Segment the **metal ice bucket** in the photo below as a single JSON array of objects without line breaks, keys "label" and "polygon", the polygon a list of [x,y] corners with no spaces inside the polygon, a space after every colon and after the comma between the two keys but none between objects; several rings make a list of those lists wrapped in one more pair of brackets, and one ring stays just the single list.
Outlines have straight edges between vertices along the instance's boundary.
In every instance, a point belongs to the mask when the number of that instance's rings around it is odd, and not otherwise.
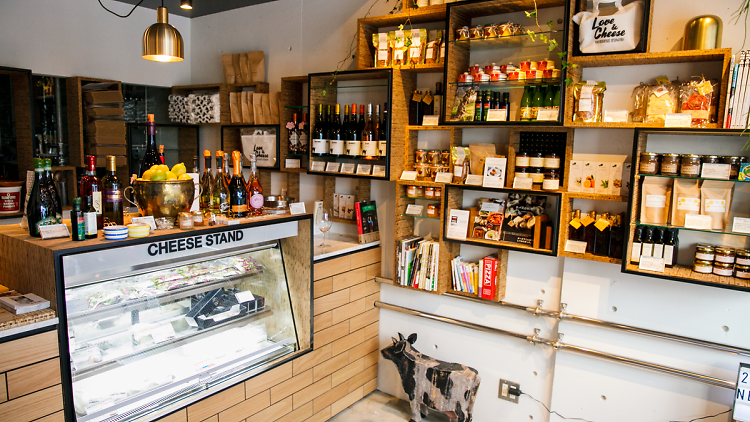
[{"label": "metal ice bucket", "polygon": [[132,205],[137,206],[141,213],[145,216],[176,218],[180,212],[189,212],[194,199],[195,189],[193,180],[185,180],[181,181],[134,181],[132,185],[124,190],[127,195],[128,189],[132,189],[134,195],[135,203],[128,200]]}]

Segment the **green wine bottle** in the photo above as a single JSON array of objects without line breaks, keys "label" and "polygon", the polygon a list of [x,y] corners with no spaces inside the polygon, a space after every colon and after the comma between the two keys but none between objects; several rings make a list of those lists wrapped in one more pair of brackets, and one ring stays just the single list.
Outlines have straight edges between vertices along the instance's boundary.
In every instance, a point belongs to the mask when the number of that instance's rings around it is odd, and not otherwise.
[{"label": "green wine bottle", "polygon": [[542,87],[537,87],[534,93],[531,105],[532,111],[531,121],[536,121],[537,119],[539,110],[543,108],[544,102],[544,86]]},{"label": "green wine bottle", "polygon": [[523,93],[520,105],[520,121],[531,121],[532,111],[532,94],[530,88],[532,87],[524,87],[524,93]]}]

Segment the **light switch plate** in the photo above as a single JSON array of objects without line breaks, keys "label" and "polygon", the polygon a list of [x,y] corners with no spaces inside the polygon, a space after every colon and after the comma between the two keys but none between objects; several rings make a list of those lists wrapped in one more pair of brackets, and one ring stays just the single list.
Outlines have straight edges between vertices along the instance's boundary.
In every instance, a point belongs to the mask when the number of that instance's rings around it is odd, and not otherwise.
[{"label": "light switch plate", "polygon": [[499,381],[499,392],[498,396],[500,399],[508,401],[517,404],[519,397],[515,395],[510,394],[509,391],[511,387],[515,387],[515,388],[520,390],[520,384],[501,379]]}]

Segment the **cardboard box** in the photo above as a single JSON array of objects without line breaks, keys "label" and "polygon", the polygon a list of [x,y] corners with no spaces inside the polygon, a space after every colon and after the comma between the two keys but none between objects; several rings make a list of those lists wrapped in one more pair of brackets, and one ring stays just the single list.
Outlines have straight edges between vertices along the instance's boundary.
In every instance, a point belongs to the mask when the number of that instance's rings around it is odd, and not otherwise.
[{"label": "cardboard box", "polygon": [[568,177],[568,192],[581,192],[583,187],[582,182],[583,162],[579,160],[571,160],[570,163]]},{"label": "cardboard box", "polygon": [[98,156],[105,155],[114,155],[127,156],[127,145],[87,145],[84,152],[88,155],[94,155]]},{"label": "cardboard box", "polygon": [[88,116],[124,116],[124,111],[122,107],[94,107],[85,109]]},{"label": "cardboard box", "polygon": [[84,92],[83,97],[85,102],[91,104],[98,104],[119,103],[123,103],[123,98],[122,93],[118,90],[105,90],[101,91],[90,91]]},{"label": "cardboard box", "polygon": [[621,195],[622,188],[624,183],[623,180],[623,171],[624,163],[609,163],[610,167],[610,180],[609,195]]},{"label": "cardboard box", "polygon": [[97,136],[102,135],[110,137],[126,137],[126,123],[123,121],[98,120],[88,123],[86,126],[88,136]]},{"label": "cardboard box", "polygon": [[598,162],[596,166],[596,170],[595,174],[596,180],[594,188],[595,193],[605,195],[609,194],[611,182],[610,177],[610,172],[611,168],[610,163],[606,162]]},{"label": "cardboard box", "polygon": [[105,146],[122,145],[127,145],[127,141],[126,137],[122,136],[109,136],[100,135],[96,136],[89,136],[85,137],[85,145],[101,145]]},{"label": "cardboard box", "polygon": [[583,163],[581,179],[582,179],[582,188],[581,192],[595,194],[595,187],[597,182],[596,177],[596,170],[598,166],[599,162],[589,161],[584,161]]},{"label": "cardboard box", "polygon": [[[96,167],[106,167],[106,155],[102,155],[100,156],[96,156]],[[127,165],[127,157],[125,156],[116,156],[116,166],[118,167],[122,167]]]}]

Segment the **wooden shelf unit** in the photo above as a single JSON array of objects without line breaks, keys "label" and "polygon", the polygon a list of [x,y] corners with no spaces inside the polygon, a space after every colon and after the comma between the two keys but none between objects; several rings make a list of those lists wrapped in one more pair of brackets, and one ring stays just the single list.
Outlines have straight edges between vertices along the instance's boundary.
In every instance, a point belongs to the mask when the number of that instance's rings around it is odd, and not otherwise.
[{"label": "wooden shelf unit", "polygon": [[[558,250],[558,256],[572,258],[616,264],[621,264],[622,258],[613,258],[594,255],[590,253],[578,254],[565,251],[565,246],[569,236],[569,224],[572,218],[573,210],[573,203],[575,199],[581,199],[611,202],[628,203],[628,197],[616,195],[607,195],[572,192],[564,192],[562,195],[562,202],[559,225]],[[622,221],[621,225],[628,225],[627,221]]]},{"label": "wooden shelf unit", "polygon": [[[308,101],[307,108],[292,109],[287,107],[294,106],[302,106],[304,99],[304,85],[310,81],[306,74],[305,76],[286,77],[281,78],[280,107],[280,149],[278,154],[280,162],[280,168],[282,172],[295,173],[287,175],[287,180],[289,185],[289,177],[296,178],[296,184],[299,185],[299,178],[298,173],[306,173],[308,166],[308,156],[290,156],[288,152],[289,150],[289,133],[286,127],[286,122],[291,122],[294,114],[298,114],[298,120],[300,123],[306,110],[308,114],[308,125],[307,130],[310,131],[309,117],[311,114]],[[286,158],[300,159],[300,168],[286,168]]]},{"label": "wooden shelf unit", "polygon": [[219,123],[197,124],[198,125],[222,125],[231,124],[230,99],[230,92],[241,92],[246,88],[255,88],[255,92],[260,93],[269,93],[269,85],[266,81],[246,84],[226,84],[222,83],[208,84],[203,84],[176,86],[171,87],[171,93],[174,95],[188,95],[192,93],[204,93],[206,92],[219,93],[220,109],[220,119]]},{"label": "wooden shelf unit", "polygon": [[13,118],[13,126],[15,130],[15,135],[18,175],[19,180],[26,180],[27,171],[34,171],[33,161],[35,154],[35,148],[36,142],[34,124],[34,110],[32,98],[34,90],[32,83],[32,75],[31,70],[11,68],[7,67],[0,67],[0,75],[4,75],[9,76],[11,87]]}]

